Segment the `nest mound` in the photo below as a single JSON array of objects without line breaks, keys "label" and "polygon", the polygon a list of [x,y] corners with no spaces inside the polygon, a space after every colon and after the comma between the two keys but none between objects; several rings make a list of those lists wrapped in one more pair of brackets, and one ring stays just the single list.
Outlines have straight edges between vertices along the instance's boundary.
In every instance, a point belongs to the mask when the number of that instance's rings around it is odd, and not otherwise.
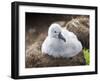
[{"label": "nest mound", "polygon": [[44,38],[45,38],[44,34],[41,34],[35,43],[30,46],[29,47],[26,51],[26,68],[39,67],[49,67],[64,66],[69,66],[84,65],[85,64],[84,55],[83,57],[83,52],[82,51],[77,55],[71,58],[61,58],[63,57],[59,58],[55,58],[46,54],[42,54],[41,51],[41,46]]}]

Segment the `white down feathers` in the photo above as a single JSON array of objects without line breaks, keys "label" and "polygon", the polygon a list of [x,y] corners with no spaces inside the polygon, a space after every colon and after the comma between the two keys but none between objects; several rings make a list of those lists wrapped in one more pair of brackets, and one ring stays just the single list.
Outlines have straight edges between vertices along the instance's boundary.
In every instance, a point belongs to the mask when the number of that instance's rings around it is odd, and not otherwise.
[{"label": "white down feathers", "polygon": [[54,57],[65,57],[63,58],[67,57],[66,58],[72,57],[78,54],[82,49],[82,45],[80,41],[79,41],[74,33],[67,30],[68,29],[60,28],[62,27],[58,24],[55,23],[53,24],[49,27],[48,34],[48,35],[44,41],[42,45],[41,51],[42,49],[42,54],[46,54],[50,55]]}]

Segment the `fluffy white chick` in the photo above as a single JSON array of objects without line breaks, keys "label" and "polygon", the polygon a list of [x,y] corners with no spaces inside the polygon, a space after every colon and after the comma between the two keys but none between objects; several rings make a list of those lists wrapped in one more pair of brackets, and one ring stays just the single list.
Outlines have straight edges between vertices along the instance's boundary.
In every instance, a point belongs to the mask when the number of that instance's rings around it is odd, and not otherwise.
[{"label": "fluffy white chick", "polygon": [[77,38],[75,34],[63,28],[60,28],[62,27],[58,24],[54,23],[53,25],[52,23],[48,30],[48,35],[44,41],[42,45],[41,51],[42,49],[42,54],[47,54],[57,58],[57,57],[61,57],[68,58],[72,57],[78,54],[82,49],[82,44],[81,43]]}]

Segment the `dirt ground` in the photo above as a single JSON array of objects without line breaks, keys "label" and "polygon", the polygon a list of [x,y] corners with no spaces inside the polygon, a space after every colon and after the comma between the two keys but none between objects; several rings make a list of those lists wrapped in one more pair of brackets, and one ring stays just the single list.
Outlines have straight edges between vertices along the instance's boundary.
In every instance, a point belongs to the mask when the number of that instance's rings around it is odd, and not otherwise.
[{"label": "dirt ground", "polygon": [[25,64],[26,68],[39,67],[47,67],[64,66],[72,66],[81,65],[85,65],[85,60],[83,55],[83,51],[81,51],[78,55],[71,58],[53,58],[52,56],[44,55],[41,53],[41,46],[43,42],[47,35],[48,29],[48,28],[51,24],[56,22],[57,23],[64,27],[65,27],[70,31],[74,32],[77,36],[78,38],[82,43],[83,47],[89,48],[89,16],[81,15],[83,16],[79,15],[72,15],[56,14],[49,14],[33,13],[26,13],[26,25],[25,42],[25,52],[26,50],[25,59]]}]

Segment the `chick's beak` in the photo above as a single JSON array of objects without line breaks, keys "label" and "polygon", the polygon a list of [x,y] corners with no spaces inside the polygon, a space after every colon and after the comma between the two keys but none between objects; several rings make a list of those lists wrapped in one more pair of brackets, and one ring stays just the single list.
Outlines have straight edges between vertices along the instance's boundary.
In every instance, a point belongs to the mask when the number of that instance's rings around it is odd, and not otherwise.
[{"label": "chick's beak", "polygon": [[64,41],[65,43],[66,41],[66,40],[62,34],[60,33],[59,32],[58,38]]}]

